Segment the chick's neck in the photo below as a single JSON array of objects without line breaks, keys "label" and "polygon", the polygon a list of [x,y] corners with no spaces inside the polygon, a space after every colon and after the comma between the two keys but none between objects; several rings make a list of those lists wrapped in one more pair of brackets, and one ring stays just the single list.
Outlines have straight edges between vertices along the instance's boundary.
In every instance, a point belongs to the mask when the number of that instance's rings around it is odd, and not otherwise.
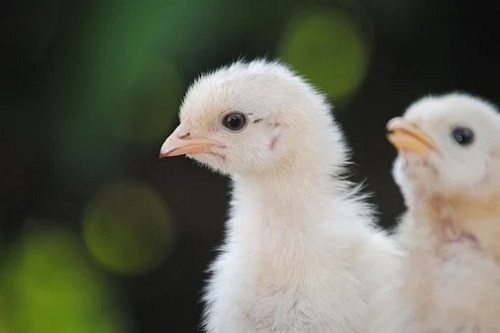
[{"label": "chick's neck", "polygon": [[261,223],[265,226],[271,226],[273,229],[294,226],[302,229],[310,227],[317,221],[322,219],[331,200],[332,196],[339,189],[334,185],[341,181],[334,180],[330,174],[336,173],[330,162],[326,160],[321,161],[309,159],[306,153],[289,160],[278,168],[259,173],[241,175],[233,177],[235,202],[236,208],[250,209],[258,216],[260,221],[255,223]]},{"label": "chick's neck", "polygon": [[437,237],[436,238],[438,247],[449,244],[460,242],[465,242],[476,248],[489,253],[494,256],[496,260],[500,262],[500,247],[497,240],[500,235],[500,191],[480,195],[474,191],[464,192],[455,193],[436,193],[427,197],[409,211],[417,225],[414,226],[417,227],[422,216],[426,216],[428,225]]}]

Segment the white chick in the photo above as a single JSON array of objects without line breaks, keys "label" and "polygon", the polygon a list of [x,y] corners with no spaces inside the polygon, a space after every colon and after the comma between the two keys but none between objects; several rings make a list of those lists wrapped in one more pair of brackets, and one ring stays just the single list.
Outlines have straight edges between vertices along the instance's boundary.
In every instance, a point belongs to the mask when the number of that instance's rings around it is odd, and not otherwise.
[{"label": "white chick", "polygon": [[451,94],[438,97],[426,97],[411,105],[402,118],[395,118],[388,123],[388,138],[399,151],[393,170],[395,181],[400,187],[406,202],[407,211],[403,217],[397,235],[407,254],[393,280],[375,296],[368,320],[368,332],[373,333],[468,333],[487,333],[500,332],[500,116],[492,105],[477,98],[461,94]]},{"label": "white chick", "polygon": [[227,234],[219,255],[211,267],[211,277],[205,291],[204,327],[207,332],[221,333],[272,332],[359,332],[367,310],[367,298],[393,262],[394,250],[392,242],[371,224],[371,209],[341,176],[346,162],[346,145],[325,98],[310,85],[283,65],[260,60],[247,63],[238,62],[201,77],[189,88],[180,111],[180,125],[167,139],[161,148],[161,157],[184,154],[216,171],[230,176],[233,182],[230,217],[227,223]]}]

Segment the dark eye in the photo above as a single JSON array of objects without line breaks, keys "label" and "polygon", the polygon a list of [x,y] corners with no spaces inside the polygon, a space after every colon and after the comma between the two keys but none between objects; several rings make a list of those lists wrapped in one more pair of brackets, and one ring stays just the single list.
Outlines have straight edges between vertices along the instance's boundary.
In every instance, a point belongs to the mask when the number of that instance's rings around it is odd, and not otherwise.
[{"label": "dark eye", "polygon": [[451,134],[454,140],[460,145],[464,146],[468,145],[472,143],[474,139],[474,132],[470,129],[466,127],[457,127],[452,130]]},{"label": "dark eye", "polygon": [[226,115],[223,119],[223,125],[227,128],[232,131],[237,131],[242,130],[245,126],[247,122],[247,118],[244,114],[235,112],[236,113],[231,113]]}]

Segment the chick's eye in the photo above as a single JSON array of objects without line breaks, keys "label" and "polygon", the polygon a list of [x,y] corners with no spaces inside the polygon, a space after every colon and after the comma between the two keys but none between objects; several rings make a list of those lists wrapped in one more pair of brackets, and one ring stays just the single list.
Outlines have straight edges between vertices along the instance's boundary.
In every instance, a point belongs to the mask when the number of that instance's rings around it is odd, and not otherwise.
[{"label": "chick's eye", "polygon": [[223,125],[227,128],[232,131],[237,131],[242,130],[245,126],[247,122],[247,119],[245,115],[241,113],[231,113],[226,115],[223,119]]},{"label": "chick's eye", "polygon": [[468,145],[472,143],[474,139],[474,132],[470,129],[466,127],[457,127],[452,130],[451,134],[454,140],[460,145],[464,146]]}]

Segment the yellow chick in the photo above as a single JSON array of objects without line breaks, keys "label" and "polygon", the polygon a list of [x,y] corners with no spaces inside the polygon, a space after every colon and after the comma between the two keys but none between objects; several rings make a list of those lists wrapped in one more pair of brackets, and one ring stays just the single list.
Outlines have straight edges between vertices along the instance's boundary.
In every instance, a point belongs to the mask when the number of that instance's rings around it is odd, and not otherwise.
[{"label": "yellow chick", "polygon": [[401,118],[392,119],[387,125],[388,139],[399,151],[393,170],[393,175],[403,194],[407,207],[396,236],[406,253],[394,278],[386,282],[387,286],[378,292],[372,301],[367,333],[489,333],[500,332],[500,116],[494,106],[480,99],[463,94],[454,93],[436,97],[426,97],[412,104]]}]

